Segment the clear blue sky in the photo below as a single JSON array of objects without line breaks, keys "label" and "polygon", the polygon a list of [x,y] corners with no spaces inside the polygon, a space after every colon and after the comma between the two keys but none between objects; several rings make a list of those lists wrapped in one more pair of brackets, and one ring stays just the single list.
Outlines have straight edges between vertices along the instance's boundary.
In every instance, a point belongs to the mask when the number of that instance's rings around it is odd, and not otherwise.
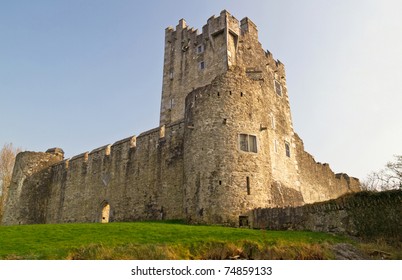
[{"label": "clear blue sky", "polygon": [[328,162],[335,172],[346,172],[353,176],[364,178],[368,172],[379,169],[396,154],[402,154],[402,1],[359,1],[353,0],[337,1],[299,0],[289,1],[218,1],[153,1],[67,0],[63,1],[45,0],[1,0],[0,5],[0,147],[9,142],[26,150],[42,151],[55,146],[63,148],[68,157],[108,144],[132,135],[137,135],[158,125],[162,77],[164,30],[169,25],[175,26],[180,18],[185,18],[190,26],[200,29],[211,15],[218,15],[224,8],[240,19],[247,16],[257,24],[262,45],[286,65],[288,86],[295,130],[303,139],[307,150],[320,162]]}]

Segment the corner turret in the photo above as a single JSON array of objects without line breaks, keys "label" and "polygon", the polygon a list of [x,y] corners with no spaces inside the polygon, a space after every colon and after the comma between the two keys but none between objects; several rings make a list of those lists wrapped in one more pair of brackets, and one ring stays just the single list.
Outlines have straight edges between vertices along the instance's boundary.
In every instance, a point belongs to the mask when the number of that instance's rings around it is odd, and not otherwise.
[{"label": "corner turret", "polygon": [[[59,148],[51,148],[46,153],[40,152],[22,152],[18,154],[16,158],[7,200],[2,222],[2,224],[8,225],[13,224],[45,223],[41,220],[42,214],[45,210],[46,202],[44,199],[45,194],[45,190],[41,188],[41,184],[45,181],[50,179],[51,175],[49,167],[54,164],[63,160],[64,151]],[[29,178],[30,184],[24,184]]]}]

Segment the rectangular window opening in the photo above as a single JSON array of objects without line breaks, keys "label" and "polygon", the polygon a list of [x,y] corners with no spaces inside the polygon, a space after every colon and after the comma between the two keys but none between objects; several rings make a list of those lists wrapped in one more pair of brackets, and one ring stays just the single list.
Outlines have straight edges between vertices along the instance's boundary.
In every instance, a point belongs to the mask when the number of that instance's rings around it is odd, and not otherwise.
[{"label": "rectangular window opening", "polygon": [[290,157],[290,144],[287,142],[285,142],[285,146],[286,154],[287,157]]},{"label": "rectangular window opening", "polygon": [[201,61],[199,64],[199,69],[201,70],[205,69],[205,65],[204,61]]},{"label": "rectangular window opening", "polygon": [[197,54],[200,54],[204,52],[204,45],[201,44],[197,46]]},{"label": "rectangular window opening", "polygon": [[272,129],[275,129],[276,124],[275,123],[275,117],[272,113],[271,115],[271,123]]},{"label": "rectangular window opening", "polygon": [[279,81],[275,80],[274,79],[275,91],[278,96],[282,96],[282,87]]},{"label": "rectangular window opening", "polygon": [[247,193],[247,195],[250,195],[250,179],[247,175],[246,179]]},{"label": "rectangular window opening", "polygon": [[257,143],[256,136],[252,135],[244,134],[240,134],[239,137],[240,150],[247,152],[250,152],[257,153]]}]

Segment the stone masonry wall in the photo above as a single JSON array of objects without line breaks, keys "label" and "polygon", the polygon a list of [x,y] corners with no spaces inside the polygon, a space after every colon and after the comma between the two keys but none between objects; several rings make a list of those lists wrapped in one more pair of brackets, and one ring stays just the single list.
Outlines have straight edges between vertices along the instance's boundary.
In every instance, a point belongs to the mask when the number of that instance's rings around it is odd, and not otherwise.
[{"label": "stone masonry wall", "polygon": [[[184,156],[187,214],[192,221],[220,224],[238,225],[240,216],[244,216],[251,209],[265,205],[265,207],[283,205],[303,205],[303,197],[295,183],[297,172],[294,166],[294,155],[290,158],[282,153],[282,161],[290,161],[281,166],[283,173],[288,175],[278,178],[273,175],[272,157],[270,153],[272,142],[271,130],[267,129],[271,104],[272,100],[266,97],[272,95],[270,88],[266,88],[263,81],[249,78],[246,72],[239,67],[232,67],[228,72],[217,77],[210,85],[195,90],[187,96],[186,102],[185,137]],[[257,152],[241,151],[239,141],[240,134],[256,136]]]},{"label": "stone masonry wall", "polygon": [[278,208],[260,208],[252,211],[253,221],[253,228],[277,230],[305,230],[329,232],[340,233],[367,238],[389,238],[402,240],[402,223],[401,219],[402,207],[402,190],[376,193],[363,192],[354,194],[345,195],[337,199],[318,203],[310,204],[298,207]]},{"label": "stone masonry wall", "polygon": [[[183,123],[176,123],[166,127],[163,136],[159,128],[144,133],[137,137],[131,137],[123,140],[77,156],[69,160],[62,161],[58,158],[58,162],[44,171],[19,174],[19,164],[25,164],[27,156],[21,155],[17,160],[14,178],[19,181],[10,187],[10,200],[7,204],[8,211],[3,220],[3,224],[86,222],[101,222],[102,207],[109,203],[111,211],[109,221],[129,221],[138,220],[177,219],[183,217],[183,184],[182,180],[183,168],[182,152],[183,142]],[[29,152],[30,159],[35,162],[40,158],[54,158],[51,154]]]},{"label": "stone masonry wall", "polygon": [[[2,221],[5,224],[38,223],[43,223],[44,219],[46,204],[48,200],[48,188],[51,177],[51,168],[49,167],[62,159],[62,155],[50,153],[21,152],[17,155],[13,171],[11,184],[10,184],[8,197],[5,206]],[[33,218],[33,212],[37,213],[37,218]]]},{"label": "stone masonry wall", "polygon": [[358,179],[351,177],[343,173],[335,174],[330,168],[329,164],[316,162],[312,156],[304,150],[304,146],[302,141],[296,133],[295,135],[296,157],[298,164],[300,184],[305,203],[311,203],[319,201],[323,201],[336,198],[346,193],[355,192],[360,191],[360,184]]}]

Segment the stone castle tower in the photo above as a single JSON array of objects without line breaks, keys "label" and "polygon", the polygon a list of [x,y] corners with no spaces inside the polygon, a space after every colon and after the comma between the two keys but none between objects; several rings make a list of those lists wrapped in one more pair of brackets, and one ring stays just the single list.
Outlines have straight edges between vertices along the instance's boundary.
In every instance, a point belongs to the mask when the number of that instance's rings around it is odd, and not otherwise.
[{"label": "stone castle tower", "polygon": [[360,189],[358,180],[343,174],[334,174],[327,164],[316,163],[311,155],[304,151],[303,142],[293,130],[284,65],[273,57],[271,53],[263,50],[258,40],[257,26],[249,19],[244,17],[240,22],[226,11],[222,11],[219,17],[209,18],[201,33],[187,26],[183,19],[175,28],[166,28],[162,95],[159,127],[143,133],[63,161],[61,149],[53,149],[45,153],[26,152],[18,155],[3,222],[7,224],[26,223],[39,223],[128,221],[150,219],[185,219],[191,222],[233,225],[252,225],[251,209],[262,207],[293,206],[331,199]]}]

